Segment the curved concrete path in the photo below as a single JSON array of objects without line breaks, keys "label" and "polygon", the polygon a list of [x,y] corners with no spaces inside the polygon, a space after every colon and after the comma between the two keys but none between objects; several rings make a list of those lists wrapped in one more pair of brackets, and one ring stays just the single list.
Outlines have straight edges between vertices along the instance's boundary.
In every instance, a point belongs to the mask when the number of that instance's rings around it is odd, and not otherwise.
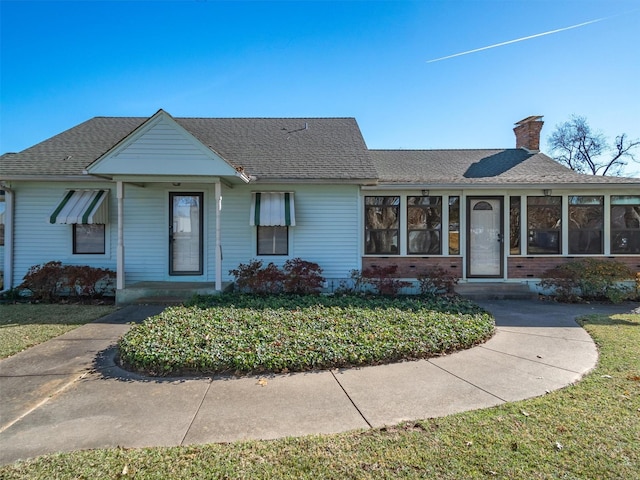
[{"label": "curved concrete path", "polygon": [[574,322],[575,316],[590,313],[618,313],[632,310],[633,306],[567,305],[525,300],[498,300],[479,303],[496,316],[497,334],[484,344],[465,351],[433,359],[354,369],[242,378],[147,379],[127,374],[113,363],[114,343],[129,328],[126,322],[139,321],[162,310],[162,306],[131,306],[0,362],[0,465],[53,452],[110,447],[169,446],[333,433],[395,424],[401,421],[441,416],[541,395],[575,382],[596,365],[598,355],[596,347],[587,333]]}]

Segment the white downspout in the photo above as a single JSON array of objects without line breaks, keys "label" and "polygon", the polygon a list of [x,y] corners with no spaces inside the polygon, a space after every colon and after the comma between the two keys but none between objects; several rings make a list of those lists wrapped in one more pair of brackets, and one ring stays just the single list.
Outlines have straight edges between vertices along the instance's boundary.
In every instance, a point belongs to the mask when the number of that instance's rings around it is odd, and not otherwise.
[{"label": "white downspout", "polygon": [[6,186],[2,185],[0,188],[5,191],[5,230],[4,273],[4,283],[2,288],[2,292],[10,290],[13,288],[13,271],[14,249],[13,243],[14,235],[14,214],[15,192]]},{"label": "white downspout", "polygon": [[117,211],[118,217],[117,230],[117,261],[116,284],[117,291],[122,291],[125,287],[125,258],[124,235],[124,183],[121,181],[117,181]]},{"label": "white downspout", "polygon": [[215,183],[216,220],[215,254],[215,290],[219,292],[222,290],[222,264],[221,229],[222,194],[221,189],[221,183],[218,179]]}]

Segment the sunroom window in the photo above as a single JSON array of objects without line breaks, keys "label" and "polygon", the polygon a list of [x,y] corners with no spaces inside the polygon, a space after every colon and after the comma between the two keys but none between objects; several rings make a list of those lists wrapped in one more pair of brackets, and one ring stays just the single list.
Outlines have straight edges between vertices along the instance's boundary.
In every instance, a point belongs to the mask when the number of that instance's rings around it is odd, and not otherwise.
[{"label": "sunroom window", "polygon": [[409,196],[407,199],[407,238],[408,246],[407,250],[408,254],[433,254],[437,255],[441,254],[442,203],[442,198],[438,196]]},{"label": "sunroom window", "polygon": [[365,254],[399,254],[399,214],[400,196],[367,196],[365,199]]},{"label": "sunroom window", "polygon": [[520,255],[521,253],[521,196],[512,196],[510,199],[510,212],[509,216],[510,228],[510,234],[509,238],[510,244],[510,255]]},{"label": "sunroom window", "polygon": [[449,245],[449,255],[459,255],[460,251],[460,238],[459,234],[460,226],[460,196],[449,196],[449,223],[448,227]]},{"label": "sunroom window", "polygon": [[569,254],[603,254],[604,201],[602,196],[569,196],[569,217],[568,221],[569,239]]},{"label": "sunroom window", "polygon": [[562,249],[561,238],[562,197],[558,196],[529,196],[527,199],[527,221],[528,243],[527,253],[531,255],[540,254],[560,254]]},{"label": "sunroom window", "polygon": [[611,196],[611,253],[624,254],[640,254],[640,196]]}]

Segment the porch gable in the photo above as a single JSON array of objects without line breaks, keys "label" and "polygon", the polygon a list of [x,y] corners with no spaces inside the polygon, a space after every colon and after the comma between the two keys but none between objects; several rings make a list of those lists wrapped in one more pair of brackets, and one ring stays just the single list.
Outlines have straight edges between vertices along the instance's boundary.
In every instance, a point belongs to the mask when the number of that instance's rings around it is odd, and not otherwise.
[{"label": "porch gable", "polygon": [[167,176],[171,177],[182,176],[198,176],[237,177],[238,170],[213,150],[214,146],[206,146],[180,125],[166,111],[160,110],[111,149],[86,168],[88,174],[98,175],[121,176],[140,175]]}]

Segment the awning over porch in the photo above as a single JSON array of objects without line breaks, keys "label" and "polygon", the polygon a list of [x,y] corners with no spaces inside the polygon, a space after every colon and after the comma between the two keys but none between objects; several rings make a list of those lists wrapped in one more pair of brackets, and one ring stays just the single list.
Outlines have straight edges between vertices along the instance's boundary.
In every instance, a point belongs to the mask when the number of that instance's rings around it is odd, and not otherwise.
[{"label": "awning over porch", "polygon": [[109,190],[67,190],[64,196],[58,203],[56,207],[50,214],[47,221],[52,224],[104,224],[108,223],[108,198]]},{"label": "awning over porch", "polygon": [[295,219],[294,196],[294,192],[254,192],[252,195],[250,218],[250,225],[255,226],[295,226]]}]

